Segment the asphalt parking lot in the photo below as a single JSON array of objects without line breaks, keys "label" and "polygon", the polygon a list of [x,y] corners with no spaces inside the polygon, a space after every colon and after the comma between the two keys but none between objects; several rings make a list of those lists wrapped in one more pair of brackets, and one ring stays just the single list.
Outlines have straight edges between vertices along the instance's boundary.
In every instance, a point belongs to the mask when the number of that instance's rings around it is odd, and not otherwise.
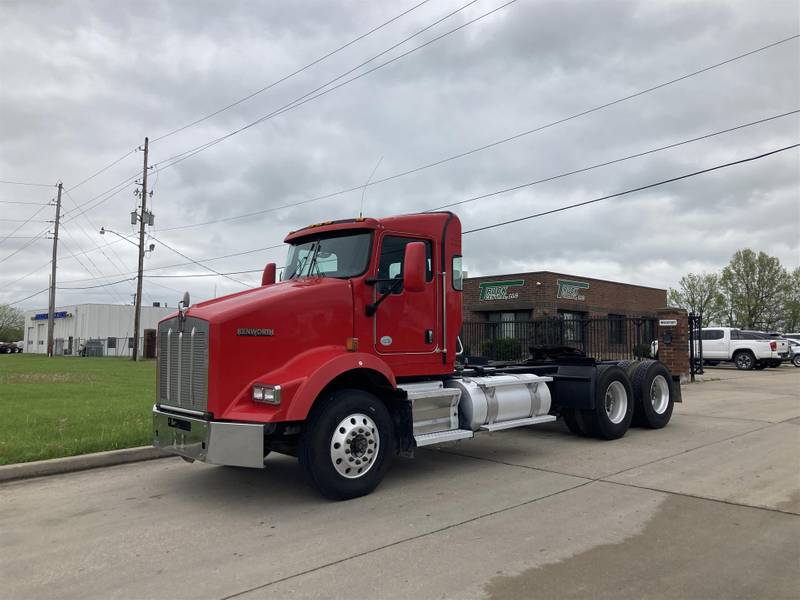
[{"label": "asphalt parking lot", "polygon": [[399,459],[374,495],[336,504],[322,499],[306,484],[294,459],[271,456],[265,471],[212,467],[171,458],[0,485],[0,570],[3,598],[520,598],[797,598],[800,594],[800,369],[787,366],[756,372],[707,368],[705,382],[684,386],[684,399],[667,428],[657,431],[634,429],[615,443],[571,437],[560,424],[488,434],[475,440],[418,452],[415,460]]}]

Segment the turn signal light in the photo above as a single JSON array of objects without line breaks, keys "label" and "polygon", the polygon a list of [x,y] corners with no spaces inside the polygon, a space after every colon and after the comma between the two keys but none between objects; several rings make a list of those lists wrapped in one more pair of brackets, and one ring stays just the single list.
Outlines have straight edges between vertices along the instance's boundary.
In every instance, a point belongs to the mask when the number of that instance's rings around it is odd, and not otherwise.
[{"label": "turn signal light", "polygon": [[345,345],[347,351],[354,352],[358,351],[358,338],[351,337],[346,339],[346,343]]},{"label": "turn signal light", "polygon": [[254,402],[264,403],[274,405],[280,404],[281,385],[277,385],[273,386],[269,385],[256,384],[253,386],[252,397]]}]

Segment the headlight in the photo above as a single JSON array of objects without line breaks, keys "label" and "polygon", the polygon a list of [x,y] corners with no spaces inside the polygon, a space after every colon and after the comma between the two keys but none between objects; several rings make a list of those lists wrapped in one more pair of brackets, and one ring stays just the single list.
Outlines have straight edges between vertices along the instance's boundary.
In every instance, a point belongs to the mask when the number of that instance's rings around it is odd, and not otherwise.
[{"label": "headlight", "polygon": [[253,386],[252,397],[253,401],[256,402],[276,405],[280,404],[280,399],[281,385],[272,385],[256,384]]}]

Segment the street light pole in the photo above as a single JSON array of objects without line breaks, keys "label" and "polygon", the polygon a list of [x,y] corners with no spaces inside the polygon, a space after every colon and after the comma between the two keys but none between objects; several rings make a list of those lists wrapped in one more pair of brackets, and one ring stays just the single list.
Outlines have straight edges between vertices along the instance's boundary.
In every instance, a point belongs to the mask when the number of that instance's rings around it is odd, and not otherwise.
[{"label": "street light pole", "polygon": [[148,157],[148,138],[146,137],[144,143],[144,153],[141,198],[141,209],[139,217],[140,230],[139,233],[138,256],[138,267],[137,290],[135,301],[134,335],[133,342],[133,353],[132,360],[137,362],[139,347],[139,335],[141,315],[141,308],[143,273],[144,249],[145,226],[147,215],[146,211],[147,193]]}]

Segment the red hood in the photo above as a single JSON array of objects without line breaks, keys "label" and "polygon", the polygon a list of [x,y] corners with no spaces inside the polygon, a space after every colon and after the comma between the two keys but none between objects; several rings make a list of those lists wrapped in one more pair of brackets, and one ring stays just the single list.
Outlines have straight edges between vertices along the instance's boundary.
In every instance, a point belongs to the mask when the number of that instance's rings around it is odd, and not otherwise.
[{"label": "red hood", "polygon": [[352,283],[347,280],[319,277],[309,277],[290,280],[230,295],[191,306],[186,315],[209,321],[208,410],[218,416],[222,416],[235,399],[245,393],[249,399],[249,386],[253,380],[271,372],[310,348],[337,346],[344,350],[347,339],[353,335],[353,304]]}]

